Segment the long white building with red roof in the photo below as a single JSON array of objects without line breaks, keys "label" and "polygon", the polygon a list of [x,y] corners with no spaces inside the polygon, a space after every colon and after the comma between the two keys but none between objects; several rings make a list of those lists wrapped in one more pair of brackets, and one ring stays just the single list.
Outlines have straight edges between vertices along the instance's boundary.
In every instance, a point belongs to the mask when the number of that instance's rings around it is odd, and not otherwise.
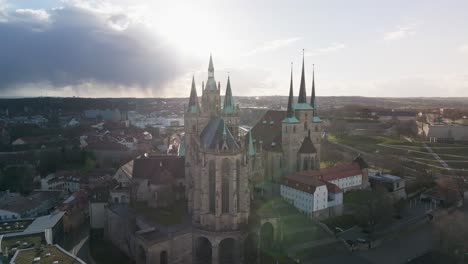
[{"label": "long white building with red roof", "polygon": [[343,201],[343,193],[350,190],[367,188],[369,186],[367,168],[365,163],[359,156],[356,160],[349,164],[344,164],[329,168],[314,170],[308,170],[297,172],[287,176],[283,177],[280,188],[280,193],[283,198],[294,206],[299,210],[305,213],[317,216],[324,212],[329,213],[325,215],[335,214],[339,214],[341,210]]}]

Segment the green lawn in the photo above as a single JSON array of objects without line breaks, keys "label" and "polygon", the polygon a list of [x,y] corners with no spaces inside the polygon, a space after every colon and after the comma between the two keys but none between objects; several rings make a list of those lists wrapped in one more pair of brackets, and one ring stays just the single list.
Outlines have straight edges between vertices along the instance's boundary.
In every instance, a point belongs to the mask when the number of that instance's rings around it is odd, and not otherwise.
[{"label": "green lawn", "polygon": [[162,225],[170,225],[179,224],[183,222],[184,218],[187,214],[187,208],[186,201],[180,200],[182,201],[177,201],[171,206],[163,208],[152,208],[148,206],[143,202],[136,202],[131,204],[131,207],[140,215],[144,217],[149,220]]},{"label": "green lawn", "polygon": [[[443,166],[437,161],[431,153],[424,147],[422,142],[415,141],[411,142],[399,137],[373,136],[354,136],[342,135],[338,136],[334,135],[329,135],[329,140],[333,142],[349,146],[368,153],[377,153],[384,156],[387,155],[397,157],[402,156],[414,161],[414,164],[408,165],[416,169],[437,169],[432,166],[441,167]],[[426,143],[436,153],[444,160],[468,161],[468,145],[435,143]],[[468,162],[446,162],[451,167],[457,169],[468,169]],[[429,165],[420,164],[424,163]]]},{"label": "green lawn", "polygon": [[[42,236],[38,235],[33,235],[29,236],[17,237],[10,238],[6,238],[2,239],[1,243],[2,251],[4,251],[7,247],[10,251],[13,248],[21,249],[26,248],[37,246],[40,246],[42,243]],[[24,246],[23,243],[27,243]]]},{"label": "green lawn", "polygon": [[[34,248],[26,250],[20,251],[17,256],[14,263],[21,264],[28,264],[32,263],[43,264],[48,264],[56,262],[63,264],[68,264],[77,263],[76,259],[63,252],[54,246],[47,246],[43,248],[43,251],[39,251]],[[37,257],[41,259],[37,261],[32,261]],[[107,252],[106,256],[113,255]]]},{"label": "green lawn", "polygon": [[326,231],[315,222],[307,216],[301,213],[291,205],[281,199],[277,198],[266,202],[257,210],[257,214],[267,217],[270,216],[280,216],[281,220],[281,227],[283,231],[283,239],[284,245],[291,246],[298,244],[326,238],[331,236]]},{"label": "green lawn", "polygon": [[341,135],[339,136],[330,134],[328,137],[329,141],[349,146],[353,147],[362,151],[370,153],[374,153],[377,151],[381,152],[383,148],[377,144],[388,144],[390,145],[395,144],[399,144],[408,143],[407,141],[398,137],[371,136],[355,136]]}]

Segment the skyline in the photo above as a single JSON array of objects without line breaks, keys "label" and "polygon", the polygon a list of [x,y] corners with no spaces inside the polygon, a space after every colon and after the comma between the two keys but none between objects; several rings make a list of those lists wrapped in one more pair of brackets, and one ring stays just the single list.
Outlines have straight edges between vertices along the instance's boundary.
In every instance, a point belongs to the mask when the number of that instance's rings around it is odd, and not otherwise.
[{"label": "skyline", "polygon": [[161,2],[129,1],[72,0],[10,1],[0,0],[0,35],[10,36],[0,43],[0,87],[4,97],[29,96],[132,97],[187,97],[193,74],[200,94],[201,84],[206,78],[209,54],[213,54],[216,81],[220,81],[224,92],[229,71],[235,96],[288,95],[290,63],[294,63],[294,80],[298,85],[303,48],[305,53],[307,93],[311,90],[312,64],[315,64],[317,96],[423,97],[468,97],[468,29],[462,26],[468,24],[468,19],[463,13],[468,4],[461,1],[438,2],[428,1],[374,3],[370,1],[361,1],[351,4],[338,1],[297,1],[285,4],[280,1],[230,2],[202,1],[196,4],[189,2],[165,3]]}]

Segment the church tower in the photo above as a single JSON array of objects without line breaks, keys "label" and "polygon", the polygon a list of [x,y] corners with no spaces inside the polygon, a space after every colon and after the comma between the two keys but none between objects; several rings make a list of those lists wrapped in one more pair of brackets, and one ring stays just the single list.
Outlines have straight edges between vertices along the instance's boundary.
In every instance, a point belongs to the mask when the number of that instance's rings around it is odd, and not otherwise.
[{"label": "church tower", "polygon": [[202,109],[203,115],[212,117],[219,115],[221,107],[220,87],[216,83],[214,76],[214,69],[213,62],[211,54],[210,57],[208,71],[208,78],[205,86],[203,90],[202,99]]},{"label": "church tower", "polygon": [[287,175],[297,170],[297,155],[299,148],[300,144],[299,139],[302,139],[301,125],[300,121],[296,117],[295,112],[293,106],[293,83],[292,66],[291,68],[291,72],[290,89],[289,93],[287,113],[286,118],[282,122],[282,141],[284,166],[283,175]]},{"label": "church tower", "polygon": [[240,119],[238,106],[235,105],[231,87],[230,77],[228,75],[228,77],[225,96],[224,97],[224,101],[222,110],[222,114],[223,118],[226,122],[229,129],[233,135],[236,139],[239,139],[239,128],[238,130]]},{"label": "church tower", "polygon": [[310,100],[310,104],[313,109],[313,114],[312,123],[310,128],[311,134],[310,132],[310,137],[315,148],[317,153],[316,160],[316,169],[320,168],[320,159],[321,147],[322,129],[321,125],[322,121],[318,115],[318,107],[316,101],[315,78],[315,68],[313,64],[312,81],[312,95]]},{"label": "church tower", "polygon": [[[201,107],[198,102],[194,80],[192,78],[192,88],[188,107],[185,112],[185,145],[186,175],[188,205],[192,220],[194,250],[193,255],[195,263],[219,263],[219,259],[226,263],[239,263],[241,257],[228,245],[240,244],[245,236],[244,231],[241,227],[247,225],[250,209],[250,194],[249,181],[251,161],[256,157],[260,159],[260,155],[256,155],[253,145],[244,143],[244,139],[240,139],[238,132],[239,120],[239,110],[233,99],[230,76],[227,80],[226,91],[223,104],[221,104],[220,87],[215,81],[213,61],[210,54],[207,84],[202,89]],[[211,257],[207,253],[206,247],[211,247]],[[224,235],[227,231],[230,234],[228,238]],[[261,165],[261,161],[256,163]]]}]

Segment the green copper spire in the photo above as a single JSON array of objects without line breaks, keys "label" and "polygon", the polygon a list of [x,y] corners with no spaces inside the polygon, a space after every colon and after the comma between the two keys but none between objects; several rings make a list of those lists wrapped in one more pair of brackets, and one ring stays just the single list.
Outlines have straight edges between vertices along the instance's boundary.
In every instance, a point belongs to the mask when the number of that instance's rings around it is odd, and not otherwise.
[{"label": "green copper spire", "polygon": [[283,120],[283,122],[290,123],[294,123],[299,122],[297,118],[295,117],[293,105],[293,82],[292,67],[292,63],[291,66],[291,72],[290,89],[288,101],[287,117]]},{"label": "green copper spire", "polygon": [[200,109],[200,108],[195,84],[194,75],[192,79],[192,84],[188,107],[187,112],[192,113],[198,113]]},{"label": "green copper spire", "polygon": [[290,118],[294,117],[293,100],[293,82],[292,65],[291,67],[291,71],[290,88],[288,101],[287,116],[289,118]]},{"label": "green copper spire", "polygon": [[313,122],[316,123],[320,123],[322,122],[320,118],[317,113],[318,106],[317,105],[316,100],[315,83],[314,70],[315,72],[314,66],[313,64],[313,68],[312,85],[312,93],[311,100],[310,104],[313,109]]},{"label": "green copper spire", "polygon": [[314,70],[314,66],[313,64],[313,68],[312,85],[312,94],[310,104],[315,110],[316,107],[316,102],[315,85]]},{"label": "green copper spire", "polygon": [[303,53],[302,70],[301,76],[300,89],[299,93],[298,102],[299,104],[303,103],[307,103],[306,94],[305,76],[305,72],[304,57],[304,51],[303,49]]},{"label": "green copper spire", "polygon": [[234,113],[235,111],[235,107],[234,100],[232,94],[231,86],[230,81],[230,77],[228,76],[226,92],[225,94],[224,101],[223,112],[226,113]]},{"label": "green copper spire", "polygon": [[249,156],[254,156],[256,153],[253,143],[252,136],[252,131],[249,132],[248,147],[248,152]]}]

